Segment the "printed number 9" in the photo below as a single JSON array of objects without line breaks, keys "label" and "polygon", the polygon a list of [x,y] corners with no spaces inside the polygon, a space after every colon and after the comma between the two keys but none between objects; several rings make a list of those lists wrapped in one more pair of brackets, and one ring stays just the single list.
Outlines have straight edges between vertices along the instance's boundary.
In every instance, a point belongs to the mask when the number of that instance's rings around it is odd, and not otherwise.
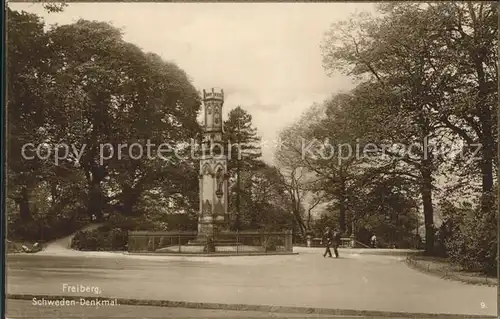
[{"label": "printed number 9", "polygon": [[480,304],[482,309],[485,309],[486,308],[486,304],[484,302],[480,302],[482,303]]}]

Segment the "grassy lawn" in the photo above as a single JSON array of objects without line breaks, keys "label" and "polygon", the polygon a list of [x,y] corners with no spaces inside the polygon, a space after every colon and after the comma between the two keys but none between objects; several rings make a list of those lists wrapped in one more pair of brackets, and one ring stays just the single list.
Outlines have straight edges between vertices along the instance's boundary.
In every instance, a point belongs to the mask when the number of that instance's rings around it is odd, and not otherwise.
[{"label": "grassy lawn", "polygon": [[445,258],[421,256],[413,256],[407,258],[407,264],[413,268],[428,273],[440,276],[447,279],[455,280],[471,284],[475,284],[493,286],[497,286],[497,278],[494,276],[489,276],[482,273],[464,271],[460,266],[452,264],[450,261]]}]

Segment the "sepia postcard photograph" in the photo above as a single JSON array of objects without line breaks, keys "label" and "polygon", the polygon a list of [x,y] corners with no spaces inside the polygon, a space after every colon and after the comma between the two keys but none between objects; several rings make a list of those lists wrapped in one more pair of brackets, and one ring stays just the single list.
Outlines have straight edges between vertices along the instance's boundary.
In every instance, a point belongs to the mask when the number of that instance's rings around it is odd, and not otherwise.
[{"label": "sepia postcard photograph", "polygon": [[4,218],[5,280],[4,319],[131,318],[498,318],[499,155],[498,2],[449,1],[445,2],[43,2],[10,1],[4,4]]}]

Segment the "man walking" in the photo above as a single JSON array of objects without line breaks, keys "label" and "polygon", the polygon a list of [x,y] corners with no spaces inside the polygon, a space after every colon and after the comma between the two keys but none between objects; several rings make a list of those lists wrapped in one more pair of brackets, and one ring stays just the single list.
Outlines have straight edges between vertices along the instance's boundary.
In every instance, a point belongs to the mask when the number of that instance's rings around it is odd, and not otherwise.
[{"label": "man walking", "polygon": [[327,253],[329,256],[329,258],[332,258],[332,254],[330,248],[330,247],[333,243],[333,235],[329,227],[326,227],[323,236],[323,241],[326,242],[326,247],[323,257],[326,257]]},{"label": "man walking", "polygon": [[[338,248],[340,246],[341,242],[341,237],[340,232],[336,229],[334,229],[333,234],[333,246],[335,257],[336,258],[338,258],[339,257]],[[331,257],[331,254],[330,255]]]}]

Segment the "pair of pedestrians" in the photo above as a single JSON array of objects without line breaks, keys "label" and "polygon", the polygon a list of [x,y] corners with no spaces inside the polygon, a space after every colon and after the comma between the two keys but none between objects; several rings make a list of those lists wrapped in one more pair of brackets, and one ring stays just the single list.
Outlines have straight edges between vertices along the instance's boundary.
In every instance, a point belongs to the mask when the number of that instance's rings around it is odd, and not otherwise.
[{"label": "pair of pedestrians", "polygon": [[331,259],[333,257],[331,252],[330,247],[333,247],[335,258],[339,258],[338,247],[340,246],[341,238],[340,231],[339,233],[337,229],[332,230],[328,227],[326,227],[325,232],[323,236],[326,243],[326,248],[324,253],[323,256],[324,258],[328,254]]}]

